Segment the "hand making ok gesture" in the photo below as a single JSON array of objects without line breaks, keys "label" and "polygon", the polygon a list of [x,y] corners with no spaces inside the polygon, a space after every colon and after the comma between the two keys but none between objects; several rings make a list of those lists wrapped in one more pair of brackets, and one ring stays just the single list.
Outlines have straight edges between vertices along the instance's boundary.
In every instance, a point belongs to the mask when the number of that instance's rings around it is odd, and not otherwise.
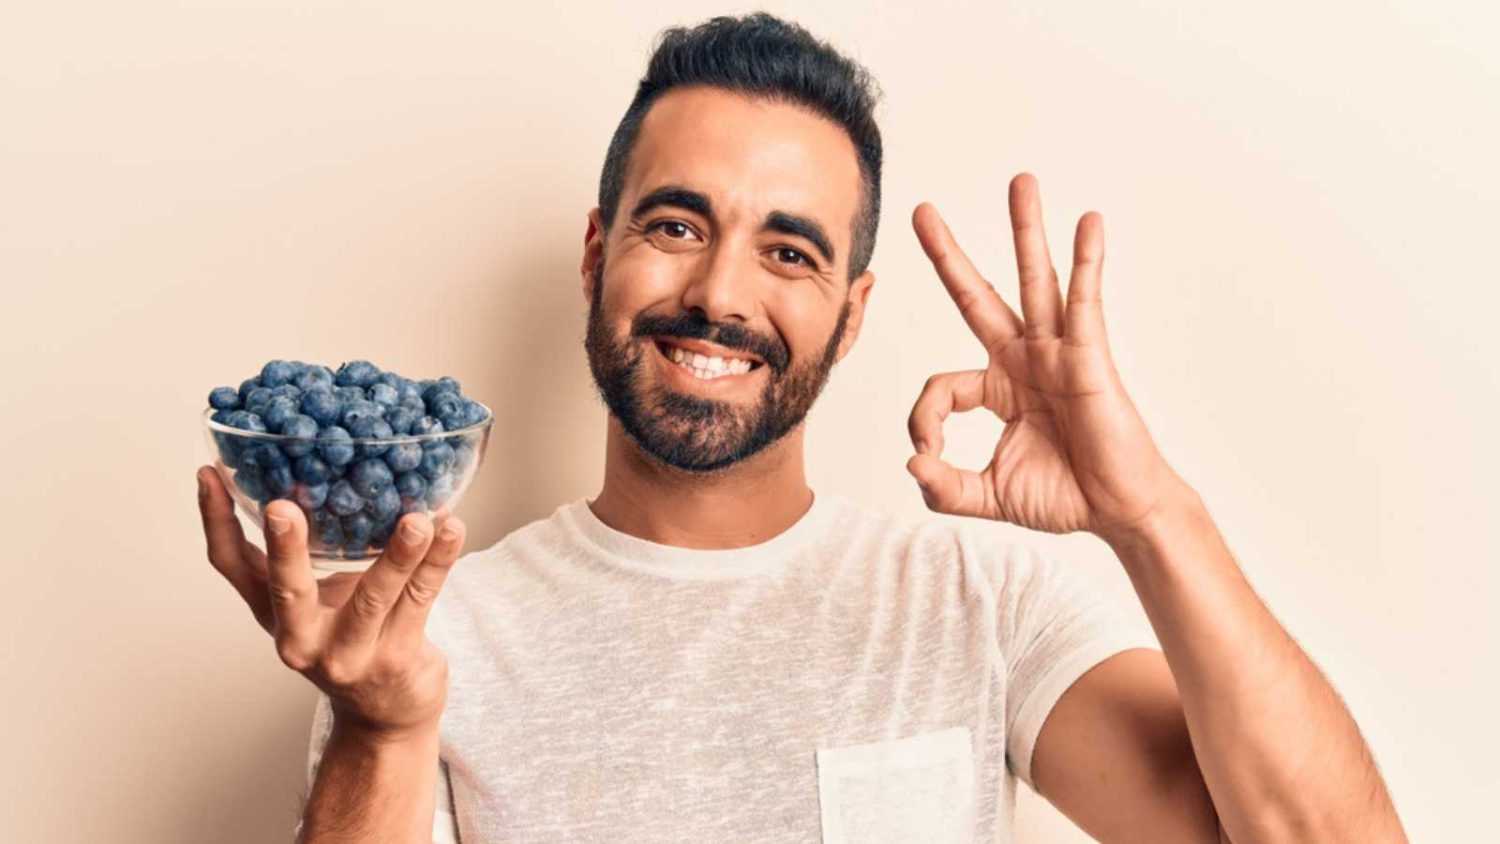
[{"label": "hand making ok gesture", "polygon": [[[1022,172],[1009,183],[1009,207],[1018,267],[1023,323],[970,262],[933,206],[924,202],[914,210],[913,225],[923,248],[962,315],[989,356],[984,368],[937,374],[928,379],[910,415],[909,429],[918,453],[906,463],[930,509],[949,514],[985,517],[1055,534],[1085,530],[1102,536],[1132,530],[1160,505],[1188,491],[1187,485],[1166,463],[1122,385],[1107,344],[1100,294],[1104,246],[1101,214],[1089,212],[1078,221],[1065,309],[1044,235],[1038,186],[1035,177]],[[956,468],[941,459],[943,421],[949,413],[982,406],[999,416],[1006,426],[989,464],[980,472]]]}]

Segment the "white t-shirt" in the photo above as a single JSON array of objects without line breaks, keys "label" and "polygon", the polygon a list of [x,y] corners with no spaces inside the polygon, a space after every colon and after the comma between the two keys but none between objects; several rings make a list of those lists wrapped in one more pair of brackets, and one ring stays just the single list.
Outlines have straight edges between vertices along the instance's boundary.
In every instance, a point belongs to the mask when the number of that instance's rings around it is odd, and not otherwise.
[{"label": "white t-shirt", "polygon": [[[1127,648],[1160,648],[1142,610],[1109,600],[1079,570],[988,534],[988,524],[972,518],[906,521],[862,508],[841,496],[816,495],[810,511],[783,533],[752,547],[701,551],[653,543],[613,529],[599,520],[581,497],[457,562],[428,620],[427,634],[449,659],[449,694],[442,718],[434,842],[827,842],[1011,842],[1017,778],[1032,786],[1030,757],[1044,720],[1061,694],[1090,667]],[[328,698],[319,692],[309,750],[309,785],[332,724]]]}]

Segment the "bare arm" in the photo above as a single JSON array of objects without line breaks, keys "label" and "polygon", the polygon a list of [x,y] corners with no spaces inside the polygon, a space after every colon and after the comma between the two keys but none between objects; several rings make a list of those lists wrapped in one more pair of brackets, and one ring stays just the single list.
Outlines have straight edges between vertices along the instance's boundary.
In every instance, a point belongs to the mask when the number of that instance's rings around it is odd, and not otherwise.
[{"label": "bare arm", "polygon": [[277,499],[265,508],[267,550],[263,551],[245,539],[222,481],[209,466],[199,470],[199,498],[210,562],[240,592],[259,624],[273,637],[279,658],[328,695],[334,720],[298,834],[300,842],[431,842],[434,819],[440,717],[446,702],[448,667],[446,657],[425,635],[426,619],[464,543],[465,525],[441,510],[437,524],[421,513],[407,513],[379,558],[363,573],[314,578],[307,546],[307,521],[296,503]]},{"label": "bare arm", "polygon": [[1104,536],[1124,565],[1160,641],[1177,686],[1196,758],[1225,833],[1234,841],[1403,842],[1407,840],[1389,794],[1355,722],[1330,684],[1254,593],[1196,493],[1186,492],[1155,512],[1135,530]]},{"label": "bare arm", "polygon": [[427,843],[432,839],[439,746],[437,725],[398,737],[372,733],[335,719],[304,813],[298,844],[348,844],[378,841]]}]

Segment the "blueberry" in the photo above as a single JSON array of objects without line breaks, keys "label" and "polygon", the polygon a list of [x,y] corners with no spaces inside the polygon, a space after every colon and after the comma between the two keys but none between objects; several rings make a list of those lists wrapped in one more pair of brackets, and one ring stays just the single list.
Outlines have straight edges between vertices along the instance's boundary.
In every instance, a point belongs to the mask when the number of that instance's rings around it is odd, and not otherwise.
[{"label": "blueberry", "polygon": [[398,511],[391,519],[388,523],[383,523],[377,522],[371,536],[371,545],[383,546],[387,543],[394,531],[395,523],[400,515]]},{"label": "blueberry", "polygon": [[[390,426],[382,418],[357,415],[347,426],[350,433],[357,441],[391,437],[392,433]],[[361,442],[356,442],[356,459],[378,457],[386,452],[390,445]]]},{"label": "blueberry", "polygon": [[395,443],[390,446],[384,456],[385,461],[394,473],[404,473],[416,469],[421,463],[423,456],[423,451],[420,443],[414,442]]},{"label": "blueberry", "polygon": [[363,511],[344,516],[342,523],[342,527],[345,538],[344,548],[347,553],[356,554],[361,554],[369,544],[375,526],[372,520]]},{"label": "blueberry", "polygon": [[384,410],[381,405],[365,400],[351,403],[342,410],[339,425],[353,431],[353,423],[356,418],[366,416],[383,420]]},{"label": "blueberry", "polygon": [[426,501],[431,509],[436,509],[446,503],[452,495],[454,490],[454,482],[451,475],[445,474],[432,481],[427,494]]},{"label": "blueberry", "polygon": [[440,440],[423,445],[424,452],[419,467],[420,472],[430,480],[434,480],[448,471],[453,466],[455,455],[452,447]]},{"label": "blueberry", "polygon": [[243,430],[257,432],[266,432],[267,428],[260,416],[247,410],[236,410],[229,413],[226,418],[224,424]]},{"label": "blueberry", "polygon": [[310,453],[299,458],[293,465],[294,476],[301,482],[308,484],[320,484],[328,482],[333,475],[328,464],[316,454]]},{"label": "blueberry", "polygon": [[451,407],[462,408],[463,397],[455,393],[438,390],[434,392],[429,392],[424,398],[430,415],[441,418],[443,410]]},{"label": "blueberry", "polygon": [[314,512],[310,523],[311,533],[323,550],[331,550],[342,546],[345,540],[340,519],[337,515],[324,510]]},{"label": "blueberry", "polygon": [[329,426],[319,432],[317,449],[322,458],[331,466],[343,466],[351,462],[355,456],[355,449],[348,431],[338,426]]},{"label": "blueberry", "polygon": [[209,405],[217,410],[233,410],[238,408],[240,404],[240,394],[234,387],[222,386],[212,390],[208,398]]},{"label": "blueberry", "polygon": [[421,412],[410,407],[398,406],[387,410],[384,418],[395,435],[406,435],[410,433],[412,427],[422,416]]},{"label": "blueberry", "polygon": [[378,404],[388,407],[395,406],[399,400],[399,395],[395,387],[384,383],[376,383],[368,389],[370,400]]},{"label": "blueberry", "polygon": [[290,496],[296,484],[290,465],[284,464],[267,467],[263,467],[263,476],[267,491],[275,498],[285,498]]},{"label": "blueberry", "polygon": [[323,387],[331,390],[334,386],[333,376],[323,367],[312,367],[300,374],[293,383],[305,393]]},{"label": "blueberry", "polygon": [[296,375],[296,371],[290,362],[279,360],[274,360],[266,363],[260,374],[260,378],[262,385],[273,388],[291,382]]},{"label": "blueberry", "polygon": [[280,432],[284,424],[292,417],[298,414],[298,405],[289,398],[283,396],[279,396],[272,399],[262,415],[266,425],[271,431]]},{"label": "blueberry", "polygon": [[242,403],[242,408],[257,415],[262,414],[275,395],[271,388],[260,386],[251,390]]},{"label": "blueberry", "polygon": [[395,388],[404,380],[396,373],[387,371],[379,374],[375,380],[376,384],[384,384]]},{"label": "blueberry", "polygon": [[448,431],[455,431],[466,427],[465,417],[460,406],[447,413],[440,413],[438,417]]},{"label": "blueberry", "polygon": [[281,429],[281,433],[285,436],[299,438],[295,440],[282,442],[282,450],[290,457],[299,458],[313,451],[319,431],[319,425],[311,416],[297,414],[288,419]]},{"label": "blueberry", "polygon": [[241,384],[238,390],[238,395],[242,406],[252,390],[261,386],[258,376],[244,380]]},{"label": "blueberry", "polygon": [[329,389],[314,389],[303,394],[299,408],[301,413],[313,418],[319,426],[329,426],[334,425],[339,421],[340,411],[339,403],[335,394]]},{"label": "blueberry", "polygon": [[242,447],[240,458],[241,465],[258,469],[264,472],[274,468],[285,467],[289,469],[290,463],[289,459],[275,442],[257,440]]},{"label": "blueberry", "polygon": [[419,407],[423,406],[422,395],[421,390],[417,384],[404,378],[397,387],[400,404],[408,405],[414,402]]},{"label": "blueberry", "polygon": [[464,398],[463,403],[463,423],[464,427],[475,425],[485,421],[489,415],[483,406],[478,402]]},{"label": "blueberry", "polygon": [[395,490],[404,498],[420,499],[425,497],[428,486],[428,481],[421,473],[412,471],[404,473],[398,476],[395,483]]},{"label": "blueberry", "polygon": [[446,430],[442,423],[434,417],[430,416],[424,416],[413,424],[409,432],[412,435],[425,435],[429,434],[440,433]]},{"label": "blueberry", "polygon": [[422,398],[430,401],[435,394],[444,392],[456,395],[461,395],[462,391],[458,381],[448,376],[444,376],[434,381],[422,382]]},{"label": "blueberry", "polygon": [[335,395],[341,405],[347,405],[367,400],[368,396],[364,389],[358,386],[348,385],[342,385],[334,388]]},{"label": "blueberry", "polygon": [[376,381],[380,374],[380,370],[368,361],[358,360],[342,364],[335,375],[335,383],[341,386],[348,385],[363,387],[367,387]]},{"label": "blueberry", "polygon": [[394,482],[394,475],[384,461],[377,459],[366,459],[354,465],[349,472],[349,480],[356,492],[363,498],[373,498],[381,489],[391,486]]},{"label": "blueberry", "polygon": [[335,483],[330,489],[326,502],[326,506],[329,511],[340,516],[346,516],[361,511],[365,504],[364,500],[347,480],[342,480]]},{"label": "blueberry", "polygon": [[385,486],[367,500],[365,511],[378,524],[385,524],[390,518],[400,516],[401,496],[393,486]]},{"label": "blueberry", "polygon": [[296,483],[293,490],[293,498],[304,510],[313,511],[323,506],[328,497],[330,486],[326,483],[311,484],[301,483]]},{"label": "blueberry", "polygon": [[264,503],[270,500],[261,477],[258,471],[246,468],[236,472],[233,477],[234,484],[244,495],[260,503]]},{"label": "blueberry", "polygon": [[425,491],[423,496],[415,497],[402,496],[402,502],[401,515],[405,515],[413,512],[422,513],[427,513],[425,495]]}]

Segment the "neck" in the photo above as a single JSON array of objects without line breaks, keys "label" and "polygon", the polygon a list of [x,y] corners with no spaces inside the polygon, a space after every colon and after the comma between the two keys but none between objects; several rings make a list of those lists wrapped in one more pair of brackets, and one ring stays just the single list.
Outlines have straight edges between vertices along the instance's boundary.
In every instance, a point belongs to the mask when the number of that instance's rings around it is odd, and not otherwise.
[{"label": "neck", "polygon": [[663,464],[640,450],[611,414],[607,434],[605,478],[601,492],[588,506],[603,523],[617,530],[656,543],[694,549],[727,549],[759,544],[785,531],[802,517],[812,505],[813,495],[805,480],[803,457],[803,424],[796,427],[772,445],[752,457],[711,474],[690,473]]}]

